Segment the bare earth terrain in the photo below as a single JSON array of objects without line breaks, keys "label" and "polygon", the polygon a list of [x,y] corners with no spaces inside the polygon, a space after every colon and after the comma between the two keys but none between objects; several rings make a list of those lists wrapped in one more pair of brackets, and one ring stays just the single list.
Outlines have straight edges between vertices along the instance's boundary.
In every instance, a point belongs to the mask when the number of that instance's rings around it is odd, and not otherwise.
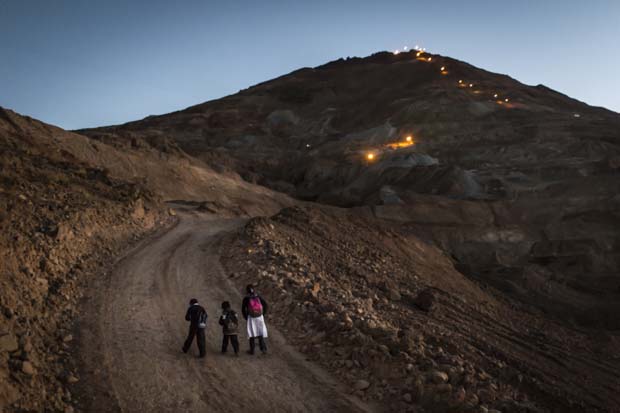
[{"label": "bare earth terrain", "polygon": [[[206,412],[260,410],[299,412],[366,411],[483,413],[620,412],[620,114],[575,100],[542,85],[530,86],[445,56],[413,51],[396,55],[384,52],[301,69],[217,100],[122,125],[70,132],[0,107],[0,413],[49,412]],[[268,356],[220,355],[219,305],[228,299],[238,311],[244,284],[254,282],[271,305]],[[210,311],[207,360],[180,351],[188,326],[183,318],[189,298],[197,297]],[[248,341],[242,328],[240,340],[244,351]]]},{"label": "bare earth terrain", "polygon": [[[178,223],[172,228],[142,243],[120,261],[110,276],[94,289],[94,295],[86,299],[86,307],[97,308],[96,319],[83,319],[80,349],[86,370],[80,384],[87,390],[81,403],[84,411],[95,412],[121,411],[196,412],[244,411],[250,409],[293,412],[360,411],[374,411],[347,394],[322,370],[295,351],[269,321],[269,355],[251,357],[245,353],[248,341],[242,327],[240,337],[242,353],[237,359],[232,354],[220,355],[221,331],[217,323],[220,301],[229,300],[238,308],[241,301],[240,289],[226,277],[220,263],[220,239],[244,223],[241,219],[214,219],[207,215],[188,211],[180,213]],[[181,346],[187,332],[187,324],[183,318],[189,297],[197,297],[206,307],[210,317],[207,335],[207,359],[199,361],[195,344],[188,355],[181,352]]]}]

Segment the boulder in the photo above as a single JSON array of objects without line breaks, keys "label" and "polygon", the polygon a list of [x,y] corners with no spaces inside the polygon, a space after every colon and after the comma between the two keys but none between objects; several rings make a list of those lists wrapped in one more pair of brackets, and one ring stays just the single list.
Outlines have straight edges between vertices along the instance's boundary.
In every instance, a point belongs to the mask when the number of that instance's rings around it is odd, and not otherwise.
[{"label": "boulder", "polygon": [[428,313],[432,308],[434,304],[435,300],[435,293],[431,288],[427,288],[419,292],[414,301],[415,305],[422,310]]},{"label": "boulder", "polygon": [[31,362],[27,361],[22,362],[22,366],[21,371],[25,374],[29,376],[31,376],[35,374],[35,370],[34,367]]},{"label": "boulder", "polygon": [[18,342],[16,338],[13,334],[3,334],[5,335],[0,335],[0,353],[5,352],[13,352],[17,350],[18,350],[19,346]]},{"label": "boulder", "polygon": [[428,380],[433,383],[438,384],[446,383],[449,381],[449,377],[447,373],[440,371],[435,370],[431,372],[428,376]]},{"label": "boulder", "polygon": [[354,386],[355,390],[365,390],[369,388],[370,387],[370,383],[366,380],[361,379],[356,382]]}]

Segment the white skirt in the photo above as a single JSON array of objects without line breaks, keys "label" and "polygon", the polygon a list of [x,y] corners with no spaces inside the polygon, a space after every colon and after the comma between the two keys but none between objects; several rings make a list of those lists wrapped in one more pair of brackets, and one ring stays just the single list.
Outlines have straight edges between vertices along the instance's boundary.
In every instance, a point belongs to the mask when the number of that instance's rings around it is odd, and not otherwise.
[{"label": "white skirt", "polygon": [[258,317],[254,317],[248,316],[247,323],[247,332],[249,338],[261,336],[265,338],[269,336],[268,335],[267,328],[263,317],[262,315]]}]

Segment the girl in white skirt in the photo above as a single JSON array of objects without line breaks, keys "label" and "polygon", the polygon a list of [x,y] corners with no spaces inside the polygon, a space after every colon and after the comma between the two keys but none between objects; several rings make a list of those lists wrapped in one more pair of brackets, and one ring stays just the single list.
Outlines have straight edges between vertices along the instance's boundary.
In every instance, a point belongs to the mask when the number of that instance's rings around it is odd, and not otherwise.
[{"label": "girl in white skirt", "polygon": [[252,355],[255,353],[255,339],[258,338],[259,343],[259,347],[262,353],[265,354],[267,350],[265,341],[264,339],[268,337],[267,329],[264,318],[268,307],[266,302],[255,291],[253,285],[249,284],[246,288],[247,296],[243,299],[242,308],[243,317],[247,320],[247,331],[249,339],[250,350],[247,352]]}]

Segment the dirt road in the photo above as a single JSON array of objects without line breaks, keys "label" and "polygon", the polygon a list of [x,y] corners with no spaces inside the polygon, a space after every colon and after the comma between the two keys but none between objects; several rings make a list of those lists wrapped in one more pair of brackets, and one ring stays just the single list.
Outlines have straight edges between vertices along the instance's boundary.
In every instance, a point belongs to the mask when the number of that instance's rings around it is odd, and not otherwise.
[{"label": "dirt road", "polygon": [[[369,407],[352,398],[322,370],[286,344],[285,338],[269,323],[268,355],[250,356],[246,354],[247,340],[244,327],[240,335],[242,354],[238,357],[220,354],[221,332],[218,322],[220,301],[229,300],[238,308],[242,299],[240,286],[233,286],[220,265],[220,239],[244,223],[238,219],[219,219],[187,210],[179,212],[179,222],[172,228],[143,242],[119,262],[112,273],[94,287],[85,305],[96,308],[94,317],[84,317],[80,323],[79,346],[81,379],[76,391],[81,407],[90,412],[116,411],[129,412],[220,412],[228,411],[345,412],[372,411]],[[207,332],[207,359],[198,359],[195,343],[189,354],[182,354],[181,348],[188,327],[183,317],[190,297],[197,297],[207,309],[210,317]]]}]

